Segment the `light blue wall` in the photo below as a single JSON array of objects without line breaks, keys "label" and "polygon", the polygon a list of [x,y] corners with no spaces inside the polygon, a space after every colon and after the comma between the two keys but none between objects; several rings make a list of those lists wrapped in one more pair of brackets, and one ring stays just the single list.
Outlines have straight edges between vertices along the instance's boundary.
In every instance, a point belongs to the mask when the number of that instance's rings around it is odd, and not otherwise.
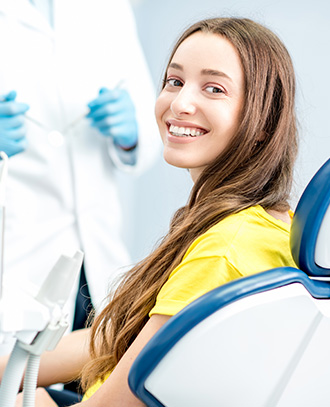
[{"label": "light blue wall", "polygon": [[[268,26],[284,41],[293,59],[296,71],[298,88],[297,111],[300,124],[301,144],[295,179],[296,183],[295,194],[292,203],[293,207],[307,182],[318,168],[330,155],[330,12],[330,2],[326,0],[231,0],[132,0],[139,34],[155,85],[158,89],[164,66],[171,48],[179,34],[191,23],[202,18],[218,15],[248,17]],[[177,208],[185,203],[191,187],[191,182],[187,171],[173,168],[163,163],[161,157],[149,173],[133,181],[126,178],[122,180],[123,196],[126,202],[125,237],[134,261],[148,254],[157,239],[166,231],[170,217]]]}]

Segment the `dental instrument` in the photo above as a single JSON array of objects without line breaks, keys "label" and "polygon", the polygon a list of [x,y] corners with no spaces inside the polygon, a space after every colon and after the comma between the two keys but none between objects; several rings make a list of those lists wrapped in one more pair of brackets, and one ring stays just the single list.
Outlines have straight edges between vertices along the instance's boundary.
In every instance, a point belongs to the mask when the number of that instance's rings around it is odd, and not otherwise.
[{"label": "dental instrument", "polygon": [[[48,132],[47,137],[50,144],[56,147],[60,147],[64,142],[64,134],[75,127],[78,123],[86,117],[91,110],[87,107],[84,112],[66,126],[60,130],[54,130],[49,126],[39,121],[27,114],[24,116],[27,120],[36,125],[40,128]],[[113,90],[117,89],[121,87],[125,81],[124,79],[120,79],[117,83],[113,88]],[[4,96],[0,96],[0,103],[3,102],[9,101],[12,99],[8,95]]]},{"label": "dental instrument", "polygon": [[[77,125],[80,121],[84,119],[90,111],[89,107],[88,109],[84,110],[86,111],[78,117],[66,126],[60,132],[65,134],[65,133]],[[122,79],[114,86],[113,90],[118,89],[122,86],[125,81],[126,80]]]}]

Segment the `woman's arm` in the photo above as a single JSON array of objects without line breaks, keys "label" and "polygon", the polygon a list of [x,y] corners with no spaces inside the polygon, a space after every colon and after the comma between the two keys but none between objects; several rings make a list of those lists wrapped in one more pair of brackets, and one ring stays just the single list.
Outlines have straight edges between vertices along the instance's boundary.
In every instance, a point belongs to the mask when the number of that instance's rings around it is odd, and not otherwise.
[{"label": "woman's arm", "polygon": [[[171,316],[161,315],[153,315],[132,344],[109,377],[101,387],[87,401],[80,404],[79,405],[86,407],[102,407],[106,406],[117,407],[138,407],[145,405],[135,397],[129,388],[128,383],[128,376],[131,366],[138,355],[143,348],[152,337],[168,320]],[[45,407],[41,405],[36,407]]]},{"label": "woman's arm", "polygon": [[56,348],[52,351],[43,353],[41,357],[38,381],[38,386],[45,387],[57,383],[65,383],[70,381],[76,377],[89,359],[89,343],[90,329],[86,328],[80,330],[74,331],[62,338]]}]

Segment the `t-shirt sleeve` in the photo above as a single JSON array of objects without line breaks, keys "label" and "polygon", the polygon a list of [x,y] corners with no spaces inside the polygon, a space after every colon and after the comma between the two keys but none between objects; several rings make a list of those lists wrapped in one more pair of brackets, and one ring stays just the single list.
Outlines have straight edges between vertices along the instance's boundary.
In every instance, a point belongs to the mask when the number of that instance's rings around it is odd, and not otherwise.
[{"label": "t-shirt sleeve", "polygon": [[161,289],[157,297],[155,307],[150,311],[149,316],[156,314],[168,315],[173,316],[190,303],[204,294],[219,286],[235,279],[241,276],[239,272],[233,267],[225,256],[209,256],[207,257],[201,257],[183,260],[174,270],[167,281]]}]

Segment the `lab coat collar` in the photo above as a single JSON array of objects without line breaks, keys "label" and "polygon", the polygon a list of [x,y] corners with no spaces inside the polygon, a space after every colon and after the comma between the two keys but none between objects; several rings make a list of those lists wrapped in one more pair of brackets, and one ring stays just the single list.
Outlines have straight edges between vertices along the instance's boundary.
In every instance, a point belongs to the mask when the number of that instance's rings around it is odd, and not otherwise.
[{"label": "lab coat collar", "polygon": [[3,14],[6,18],[13,19],[20,23],[21,23],[30,28],[41,32],[46,35],[50,37],[54,37],[54,32],[52,28],[47,21],[39,11],[31,4],[29,0],[0,0],[0,14]]}]

